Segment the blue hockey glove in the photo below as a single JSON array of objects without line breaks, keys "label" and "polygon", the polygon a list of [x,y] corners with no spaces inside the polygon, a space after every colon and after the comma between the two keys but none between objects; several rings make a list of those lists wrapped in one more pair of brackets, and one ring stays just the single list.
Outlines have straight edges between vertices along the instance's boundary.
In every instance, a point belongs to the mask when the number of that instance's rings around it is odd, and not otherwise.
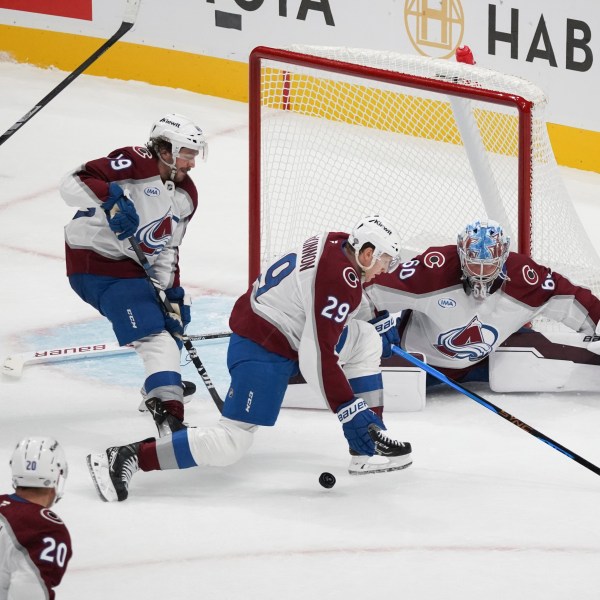
[{"label": "blue hockey glove", "polygon": [[100,205],[106,211],[109,227],[117,236],[120,241],[128,238],[135,234],[139,225],[139,217],[132,201],[126,196],[119,184],[111,183],[109,186],[109,194],[107,200]]},{"label": "blue hockey glove", "polygon": [[179,309],[182,324],[184,331],[191,320],[191,299],[185,292],[184,288],[180,287],[173,287],[175,288],[170,288],[165,291],[165,295],[174,307]]},{"label": "blue hockey glove", "polygon": [[370,424],[374,424],[381,429],[385,430],[386,428],[381,419],[371,410],[363,399],[357,398],[340,406],[337,411],[338,418],[342,424],[344,434],[351,449],[357,452],[361,455],[373,456],[375,449],[375,444],[369,434],[368,428]]},{"label": "blue hockey glove", "polygon": [[373,324],[375,328],[381,337],[382,341],[382,358],[388,358],[392,356],[391,345],[400,345],[400,338],[397,326],[397,317],[390,317],[388,310],[382,312],[376,317],[368,322]]},{"label": "blue hockey glove", "polygon": [[110,182],[109,186],[107,199],[102,203],[103,210],[110,212],[114,206],[121,197],[125,197],[124,192],[121,186],[113,182]]},{"label": "blue hockey glove", "polygon": [[180,350],[183,348],[183,342],[181,338],[184,334],[184,330],[182,322],[178,314],[174,313],[165,313],[164,317],[165,321],[165,328],[171,335],[175,340]]}]

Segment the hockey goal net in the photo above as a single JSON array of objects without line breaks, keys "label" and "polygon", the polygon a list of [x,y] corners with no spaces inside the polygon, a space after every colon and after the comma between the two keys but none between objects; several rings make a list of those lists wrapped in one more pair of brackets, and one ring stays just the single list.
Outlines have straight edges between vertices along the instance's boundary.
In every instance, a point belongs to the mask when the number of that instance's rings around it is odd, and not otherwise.
[{"label": "hockey goal net", "polygon": [[487,216],[501,222],[511,237],[511,248],[526,254],[600,294],[600,262],[562,183],[548,137],[544,115],[546,97],[538,87],[522,79],[467,64],[382,51],[327,47],[294,46],[287,50],[256,47],[250,58],[250,281],[254,280],[265,263],[319,231],[332,230],[346,231],[365,214],[385,214],[400,230],[405,260],[431,246],[455,242],[458,231],[475,218]]}]

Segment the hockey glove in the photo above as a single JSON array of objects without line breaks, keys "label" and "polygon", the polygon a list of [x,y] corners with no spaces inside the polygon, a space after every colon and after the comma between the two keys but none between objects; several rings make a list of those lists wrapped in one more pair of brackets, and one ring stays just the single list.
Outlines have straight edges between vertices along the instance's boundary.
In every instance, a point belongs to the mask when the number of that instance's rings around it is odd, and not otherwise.
[{"label": "hockey glove", "polygon": [[110,229],[116,234],[119,240],[123,240],[128,238],[135,234],[139,225],[139,217],[132,201],[126,195],[122,188],[118,184],[112,183],[109,186],[109,192],[107,200],[102,203],[102,207],[106,212]]},{"label": "hockey glove", "polygon": [[184,288],[180,287],[173,288],[170,288],[165,291],[166,296],[176,310],[178,309],[184,331],[191,320],[191,299],[185,292]]},{"label": "hockey glove", "polygon": [[[165,312],[164,317],[166,330],[173,338],[177,344],[179,350],[182,350],[183,344],[182,336],[184,335],[184,328],[179,314],[174,312]],[[172,308],[177,309],[176,304]]]},{"label": "hockey glove", "polygon": [[125,197],[124,192],[121,186],[113,182],[109,184],[107,199],[101,205],[104,210],[110,212],[120,198]]},{"label": "hockey glove", "polygon": [[381,419],[371,410],[363,399],[355,398],[355,399],[340,406],[337,411],[338,418],[342,424],[344,434],[351,449],[357,452],[361,455],[373,456],[375,449],[375,444],[369,434],[368,428],[370,424],[374,424],[381,429],[385,430],[386,428]]},{"label": "hockey glove", "polygon": [[382,341],[382,358],[388,358],[392,356],[392,352],[391,345],[400,345],[400,338],[397,326],[397,317],[390,317],[388,310],[382,312],[376,317],[369,321],[375,328],[381,337]]}]

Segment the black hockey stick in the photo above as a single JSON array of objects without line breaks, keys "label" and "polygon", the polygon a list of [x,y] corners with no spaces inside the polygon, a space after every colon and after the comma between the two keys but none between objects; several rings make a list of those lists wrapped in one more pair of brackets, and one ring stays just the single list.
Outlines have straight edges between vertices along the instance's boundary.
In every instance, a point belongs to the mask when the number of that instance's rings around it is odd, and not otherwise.
[{"label": "black hockey stick", "polygon": [[64,89],[77,77],[101,56],[131,29],[135,22],[141,0],[126,0],[126,7],[123,22],[113,36],[108,40],[85,61],[73,71],[68,76],[40,101],[28,112],[10,127],[5,133],[0,136],[0,146],[7,140],[36,114]]},{"label": "black hockey stick", "polygon": [[[148,262],[147,258],[141,249],[135,237],[131,235],[128,239],[141,265],[144,269],[150,282],[154,288],[163,307],[169,313],[177,313],[173,306],[160,286],[154,272],[153,266]],[[204,366],[199,358],[196,350],[188,336],[184,334],[181,338],[183,344],[206,387],[213,401],[220,413],[222,412],[224,404],[213,384]]]},{"label": "black hockey stick", "polygon": [[529,434],[537,438],[549,446],[600,476],[600,468],[527,424],[508,413],[477,394],[472,392],[434,368],[415,357],[398,346],[392,345],[392,351],[403,358],[430,374],[440,381],[460,392],[486,408],[500,416]]}]

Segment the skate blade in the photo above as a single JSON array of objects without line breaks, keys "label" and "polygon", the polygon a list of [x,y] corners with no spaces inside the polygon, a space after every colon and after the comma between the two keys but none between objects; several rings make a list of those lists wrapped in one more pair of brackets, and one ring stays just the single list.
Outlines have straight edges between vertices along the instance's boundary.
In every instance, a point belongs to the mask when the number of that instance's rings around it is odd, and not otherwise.
[{"label": "skate blade", "polygon": [[97,454],[93,455],[89,454],[86,459],[89,471],[95,486],[97,492],[101,499],[106,502],[118,501],[117,494],[110,477],[108,463],[106,454]]},{"label": "skate blade", "polygon": [[380,464],[366,464],[361,468],[354,469],[350,468],[348,470],[348,474],[355,476],[384,473],[389,472],[403,470],[412,465],[412,458],[407,462],[402,463]]}]

